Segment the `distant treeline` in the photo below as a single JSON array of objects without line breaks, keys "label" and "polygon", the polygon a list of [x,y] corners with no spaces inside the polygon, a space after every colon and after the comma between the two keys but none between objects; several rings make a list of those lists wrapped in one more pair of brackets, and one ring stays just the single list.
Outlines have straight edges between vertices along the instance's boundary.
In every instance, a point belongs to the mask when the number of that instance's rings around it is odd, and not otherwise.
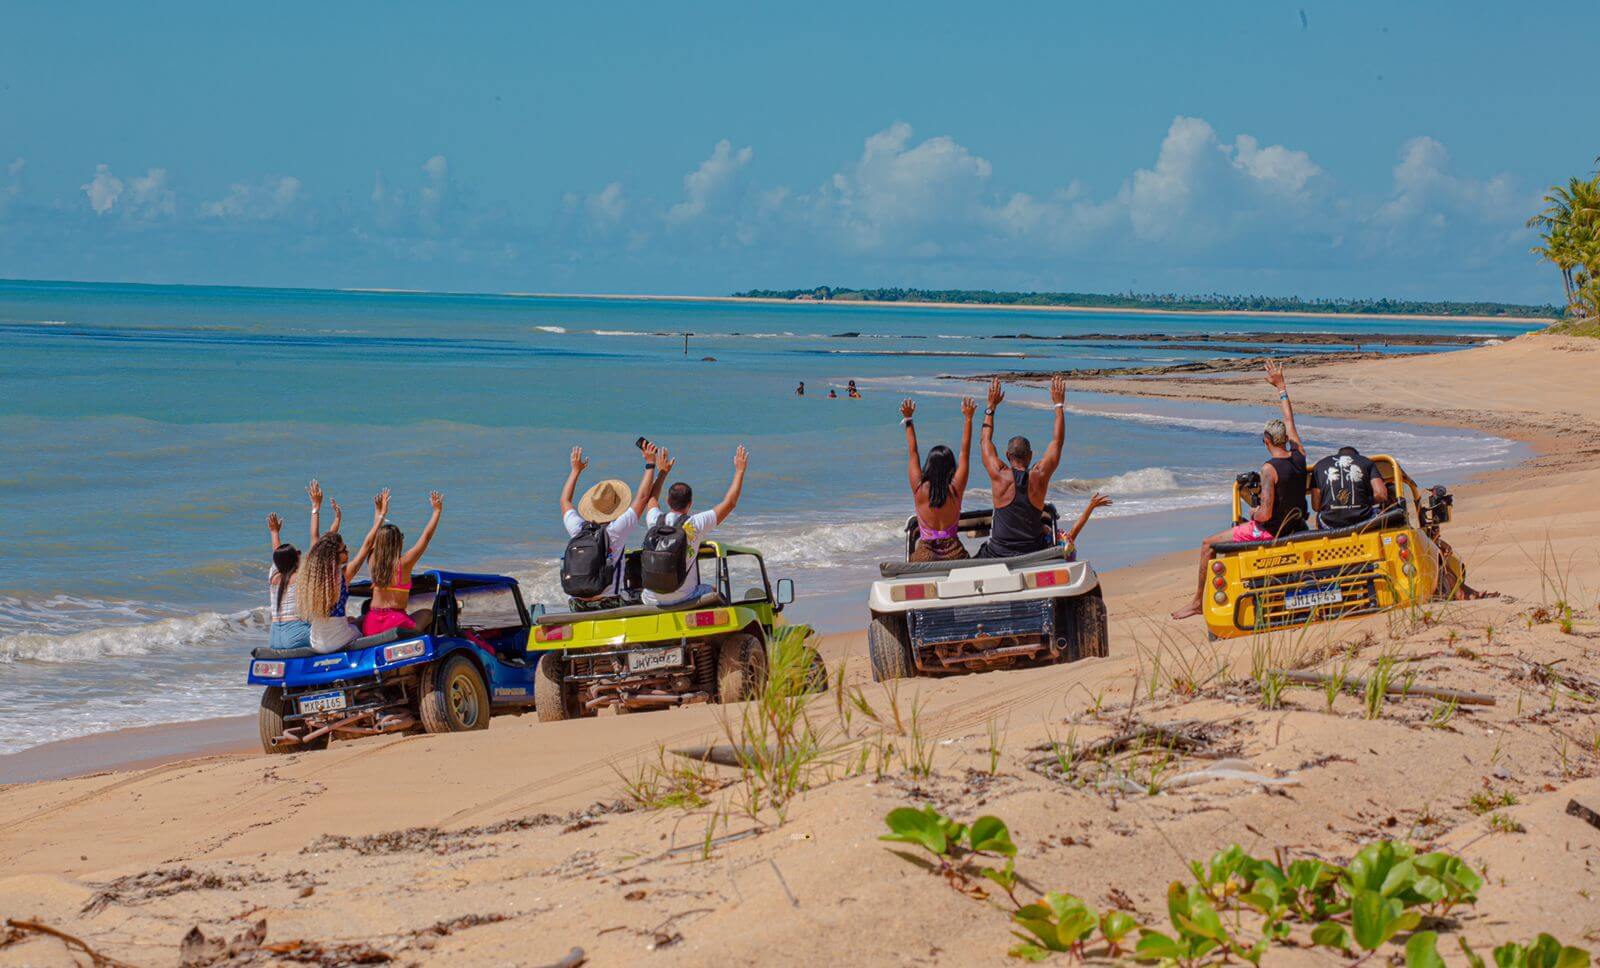
[{"label": "distant treeline", "polygon": [[1293,296],[1206,294],[1112,294],[1065,292],[1001,292],[986,290],[936,290],[900,288],[854,289],[821,286],[805,289],[773,290],[754,289],[732,294],[737,298],[758,298],[814,301],[928,302],[984,305],[1061,306],[1121,309],[1152,309],[1173,311],[1306,312],[1318,313],[1465,316],[1524,316],[1560,318],[1564,312],[1555,305],[1529,305],[1488,302],[1424,301],[1386,299],[1309,299]]}]

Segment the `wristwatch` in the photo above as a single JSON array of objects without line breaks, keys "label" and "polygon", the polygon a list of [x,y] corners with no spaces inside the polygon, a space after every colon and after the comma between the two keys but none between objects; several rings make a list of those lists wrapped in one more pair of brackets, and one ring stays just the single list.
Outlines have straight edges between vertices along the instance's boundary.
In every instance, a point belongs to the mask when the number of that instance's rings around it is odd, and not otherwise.
[{"label": "wristwatch", "polygon": [[995,410],[992,406],[984,411],[986,417],[994,416]]}]

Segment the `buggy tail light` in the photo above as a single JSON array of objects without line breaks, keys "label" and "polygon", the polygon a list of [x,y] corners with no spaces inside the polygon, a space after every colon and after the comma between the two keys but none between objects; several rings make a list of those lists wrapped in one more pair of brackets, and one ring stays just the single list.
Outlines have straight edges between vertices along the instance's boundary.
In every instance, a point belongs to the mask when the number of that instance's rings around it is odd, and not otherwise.
[{"label": "buggy tail light", "polygon": [[692,613],[688,616],[686,624],[692,628],[702,628],[713,627],[724,623],[725,619],[722,612],[718,610],[712,610]]},{"label": "buggy tail light", "polygon": [[383,651],[383,658],[385,663],[392,663],[424,654],[427,645],[421,640],[387,646]]},{"label": "buggy tail light", "polygon": [[1024,585],[1029,588],[1044,588],[1060,586],[1068,584],[1070,579],[1070,572],[1065,569],[1056,569],[1051,571],[1029,573],[1024,576]]},{"label": "buggy tail light", "polygon": [[285,664],[280,661],[254,661],[252,665],[252,674],[257,677],[264,678],[283,678],[285,670]]},{"label": "buggy tail light", "polygon": [[937,585],[932,582],[894,586],[891,592],[891,599],[895,601],[917,601],[937,598]]},{"label": "buggy tail light", "polygon": [[534,638],[540,642],[554,642],[570,640],[573,634],[571,626],[564,625],[560,626],[540,626]]}]

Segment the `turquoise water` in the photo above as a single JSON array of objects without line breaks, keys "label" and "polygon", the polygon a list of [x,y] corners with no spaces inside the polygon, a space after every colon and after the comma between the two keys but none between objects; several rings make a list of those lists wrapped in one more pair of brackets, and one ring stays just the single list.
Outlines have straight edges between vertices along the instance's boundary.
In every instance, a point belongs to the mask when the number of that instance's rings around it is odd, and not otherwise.
[{"label": "turquoise water", "polygon": [[[428,489],[445,493],[445,518],[425,564],[518,574],[536,601],[557,598],[553,561],[564,543],[556,505],[570,447],[582,444],[593,460],[585,482],[612,476],[638,481],[637,435],[671,446],[704,506],[722,494],[738,443],[753,453],[744,498],[727,532],[767,551],[775,573],[796,578],[802,596],[794,614],[834,629],[864,624],[864,589],[877,560],[893,555],[908,506],[897,400],[917,395],[922,443],[957,442],[957,396],[979,389],[943,375],[1186,361],[1228,352],[1128,342],[1067,343],[997,337],[1019,334],[1270,331],[1516,333],[1519,328],[1479,323],[1133,315],[0,282],[0,437],[8,443],[0,483],[0,752],[76,733],[253,710],[254,692],[242,687],[244,650],[261,641],[268,511],[286,517],[285,539],[306,545],[305,481],[314,476],[348,511],[347,533],[362,534],[378,487],[394,489],[393,520],[410,531],[426,521]],[[1163,407],[1074,393],[1057,501],[1073,514],[1093,487],[1108,489],[1118,503],[1086,533],[1085,548],[1102,568],[1193,543],[1204,507],[1216,508],[1234,471],[1258,463],[1261,411]],[[1393,426],[1307,421],[1313,443],[1391,450],[1441,480],[1512,458],[1507,441]],[[1000,433],[1047,438],[1050,415],[1037,393],[1019,390],[1001,412]],[[866,399],[825,399],[855,378]]]}]

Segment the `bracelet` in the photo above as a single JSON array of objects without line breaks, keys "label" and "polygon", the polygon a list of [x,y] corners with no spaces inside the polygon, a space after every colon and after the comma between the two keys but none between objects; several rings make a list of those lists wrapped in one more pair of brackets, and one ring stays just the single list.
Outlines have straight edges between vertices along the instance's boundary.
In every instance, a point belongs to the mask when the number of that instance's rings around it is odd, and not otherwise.
[{"label": "bracelet", "polygon": [[1058,410],[1064,410],[1064,402],[1062,403],[1055,403],[1054,408]]},{"label": "bracelet", "polygon": [[901,422],[902,426],[910,427],[913,423],[913,419],[910,417],[904,417]]},{"label": "bracelet", "polygon": [[656,465],[652,463],[646,463],[644,466],[647,471],[651,471],[656,469]]},{"label": "bracelet", "polygon": [[1281,392],[1279,397],[1280,401],[1284,401],[1288,400],[1289,396],[1288,392],[1286,390]]}]

